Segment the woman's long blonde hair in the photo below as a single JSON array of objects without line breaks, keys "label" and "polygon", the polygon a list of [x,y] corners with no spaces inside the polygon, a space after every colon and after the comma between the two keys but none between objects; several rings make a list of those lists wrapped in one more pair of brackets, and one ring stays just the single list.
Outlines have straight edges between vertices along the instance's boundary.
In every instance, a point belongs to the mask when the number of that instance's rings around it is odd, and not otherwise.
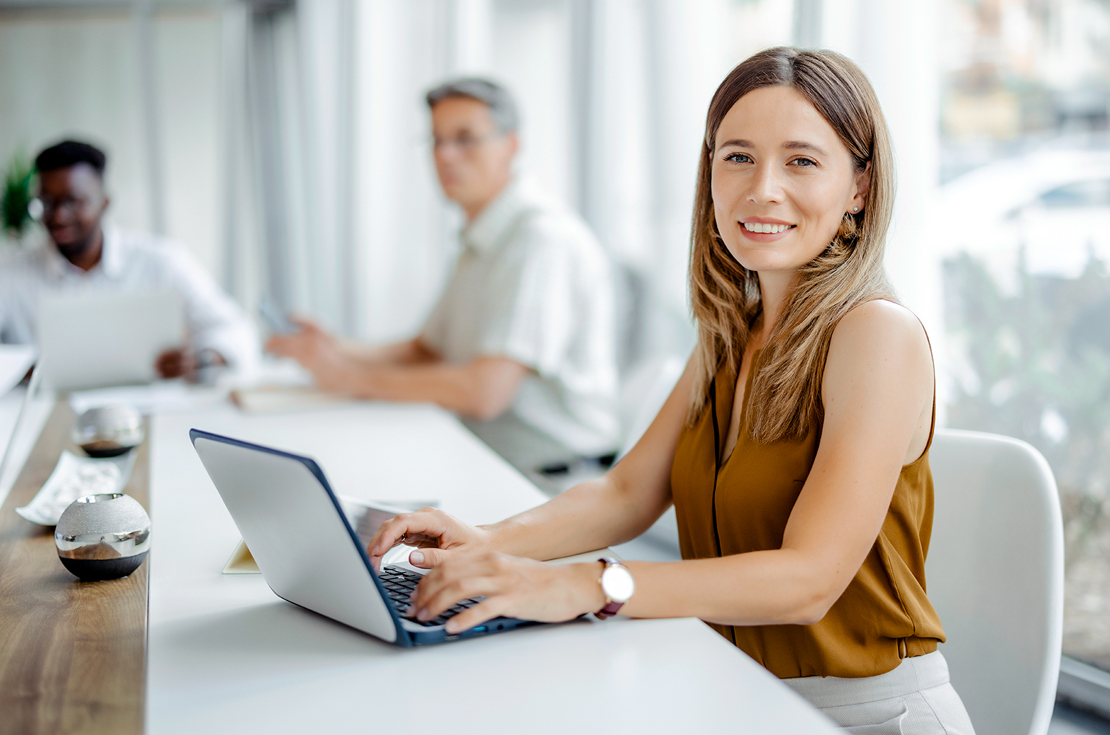
[{"label": "woman's long blonde hair", "polygon": [[823,418],[821,384],[831,335],[839,320],[858,304],[878,298],[894,299],[883,268],[884,244],[894,200],[894,170],[888,132],[877,98],[862,71],[846,57],[831,51],[810,51],[781,47],[760,52],[738,65],[717,89],[708,111],[693,212],[690,287],[693,313],[697,323],[696,374],[688,420],[693,423],[706,407],[709,389],[716,372],[726,365],[734,375],[750,337],[750,327],[762,309],[758,274],[743,267],[732,257],[721,238],[716,225],[711,190],[712,165],[717,131],[725,115],[742,96],[755,89],[772,86],[789,86],[804,96],[834,129],[852,157],[857,173],[870,166],[870,183],[861,213],[845,215],[838,232],[824,252],[800,269],[780,319],[769,334],[751,392],[752,437],[761,443],[802,436]]}]

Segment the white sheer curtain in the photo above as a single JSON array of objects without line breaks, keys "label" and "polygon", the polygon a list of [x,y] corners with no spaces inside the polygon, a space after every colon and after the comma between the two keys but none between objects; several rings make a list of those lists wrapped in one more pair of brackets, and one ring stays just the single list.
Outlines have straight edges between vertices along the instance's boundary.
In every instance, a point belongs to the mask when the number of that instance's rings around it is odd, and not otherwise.
[{"label": "white sheer curtain", "polygon": [[[363,284],[358,310],[357,332],[365,338],[385,341],[413,335],[436,296],[454,256],[452,233],[462,222],[442,204],[426,143],[430,130],[422,93],[444,76],[488,53],[488,43],[468,44],[469,39],[482,33],[481,5],[426,0],[398,3],[387,0],[364,0],[357,5],[355,25],[355,76],[354,113],[358,134],[354,153],[354,230],[359,253],[355,264]],[[473,26],[479,29],[464,34],[461,30]]]},{"label": "white sheer curtain", "polygon": [[935,238],[944,237],[935,208],[939,178],[939,80],[937,54],[937,2],[893,3],[880,0],[822,0],[819,45],[844,53],[859,64],[874,86],[892,134],[897,170],[897,193],[895,215],[887,245],[886,267],[902,301],[919,316],[928,331],[938,371],[937,392],[938,425],[943,425],[949,390],[945,372],[947,364],[941,274],[941,253]]},{"label": "white sheer curtain", "polygon": [[[226,159],[254,158],[233,168],[256,181],[254,200],[229,174],[229,237],[256,227],[258,246],[229,256],[236,283],[246,299],[267,292],[284,306],[310,313],[339,331],[375,340],[399,338],[417,329],[451,266],[460,216],[439,194],[427,146],[428,118],[421,94],[444,77],[482,73],[507,84],[523,110],[521,169],[583,214],[618,264],[628,286],[625,339],[630,361],[662,352],[685,353],[693,342],[686,293],[689,223],[699,148],[707,105],[718,83],[736,63],[757,50],[800,38],[842,51],[862,64],[876,86],[894,134],[899,164],[900,199],[888,264],[903,299],[923,318],[941,351],[939,277],[925,234],[936,173],[936,86],[930,34],[904,31],[932,27],[932,3],[892,4],[874,0],[700,0],[408,0],[321,0],[284,7],[239,5],[225,9],[225,66],[240,65],[251,102],[238,127],[251,133],[247,155],[230,135]],[[252,286],[244,258],[264,264],[263,277]],[[237,91],[228,87],[224,107],[234,107]]]},{"label": "white sheer curtain", "polygon": [[718,0],[690,3],[667,0],[618,0],[614,2],[591,2],[594,13],[590,151],[580,164],[590,185],[592,205],[584,212],[628,277],[630,308],[626,310],[626,365],[663,353],[686,355],[692,345],[693,333],[688,314],[687,283],[690,220],[706,110],[717,85],[737,62],[763,47],[790,43],[794,17],[791,3]]},{"label": "white sheer curtain", "polygon": [[[585,212],[614,255],[640,273],[649,287],[641,350],[649,352],[682,346],[682,327],[675,327],[675,317],[685,317],[689,224],[698,155],[707,104],[718,83],[735,64],[761,48],[792,43],[838,50],[859,63],[874,84],[893,134],[898,171],[898,200],[886,264],[901,298],[920,316],[930,332],[940,366],[944,350],[939,256],[930,245],[930,222],[937,180],[938,106],[933,3],[891,3],[880,0],[799,0],[795,3],[717,0],[689,4],[667,0],[620,0],[595,4],[596,14],[592,142],[586,165],[591,167],[593,203]],[[943,379],[937,407],[944,413]]]},{"label": "white sheer curtain", "polygon": [[488,42],[474,43],[475,28],[481,28],[481,4],[418,0],[402,3],[385,0],[318,0],[293,4],[247,3],[227,5],[223,11],[225,83],[223,93],[225,229],[227,267],[235,291],[246,304],[268,297],[280,307],[311,316],[338,333],[374,340],[396,339],[415,331],[435,296],[453,256],[449,236],[459,222],[450,225],[436,189],[426,145],[428,125],[420,94],[448,73],[466,66],[488,49]]},{"label": "white sheer curtain", "polygon": [[417,327],[454,255],[454,234],[461,222],[453,208],[441,202],[425,148],[410,149],[409,142],[427,137],[427,113],[420,100],[423,91],[447,75],[485,74],[503,82],[517,96],[522,113],[520,168],[583,215],[635,287],[626,320],[635,325],[628,336],[634,353],[689,350],[691,335],[685,293],[688,228],[699,145],[706,106],[718,82],[736,62],[762,46],[790,42],[794,16],[791,4],[710,0],[693,4],[664,0],[418,0],[401,4],[366,0],[356,8],[356,154],[355,215],[364,284],[362,333],[375,337],[393,336]]},{"label": "white sheer curtain", "polygon": [[357,323],[358,270],[350,266],[356,254],[352,229],[352,4],[349,0],[320,0],[296,5],[265,3],[228,4],[223,11],[223,88],[224,232],[229,283],[242,301],[250,306],[267,297],[280,307],[311,315],[339,331],[351,332]]}]

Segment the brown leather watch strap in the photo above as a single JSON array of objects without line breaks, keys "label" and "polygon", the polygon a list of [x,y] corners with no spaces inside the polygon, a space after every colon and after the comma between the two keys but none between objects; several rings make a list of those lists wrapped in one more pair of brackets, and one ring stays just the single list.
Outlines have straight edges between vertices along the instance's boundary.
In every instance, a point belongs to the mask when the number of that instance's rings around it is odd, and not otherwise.
[{"label": "brown leather watch strap", "polygon": [[[606,603],[601,609],[594,613],[597,618],[603,620],[616,615],[621,608],[626,603],[610,600],[606,594]],[[604,557],[598,560],[603,564],[602,574],[611,565],[620,565],[620,561],[608,557]],[[598,582],[602,587],[604,593],[601,577],[599,577]]]}]

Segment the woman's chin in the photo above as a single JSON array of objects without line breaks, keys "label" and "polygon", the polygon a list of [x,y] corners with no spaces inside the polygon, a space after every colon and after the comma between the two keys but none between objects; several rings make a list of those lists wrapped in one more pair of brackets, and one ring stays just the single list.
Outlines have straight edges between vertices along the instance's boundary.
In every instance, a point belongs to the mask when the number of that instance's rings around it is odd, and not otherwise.
[{"label": "woman's chin", "polygon": [[796,270],[809,261],[796,262],[796,259],[787,257],[782,252],[756,252],[746,249],[739,253],[733,252],[733,257],[748,271],[759,273],[769,273],[779,271],[791,271]]},{"label": "woman's chin", "polygon": [[749,271],[760,273],[768,273],[778,271],[797,271],[822,253],[823,248],[812,248],[802,252],[797,248],[785,249],[781,247],[775,247],[777,242],[762,246],[745,243],[742,247],[730,247],[729,251],[737,262]]}]

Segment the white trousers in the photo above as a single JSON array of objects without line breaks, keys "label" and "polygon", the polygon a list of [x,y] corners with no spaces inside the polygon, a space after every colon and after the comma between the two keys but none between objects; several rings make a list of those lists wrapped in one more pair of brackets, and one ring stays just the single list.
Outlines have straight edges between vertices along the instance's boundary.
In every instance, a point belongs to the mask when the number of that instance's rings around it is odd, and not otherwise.
[{"label": "white trousers", "polygon": [[860,678],[806,677],[781,680],[848,732],[860,735],[974,735],[974,730],[962,702],[950,683],[947,664],[940,651],[905,659],[894,670],[877,676]]}]

